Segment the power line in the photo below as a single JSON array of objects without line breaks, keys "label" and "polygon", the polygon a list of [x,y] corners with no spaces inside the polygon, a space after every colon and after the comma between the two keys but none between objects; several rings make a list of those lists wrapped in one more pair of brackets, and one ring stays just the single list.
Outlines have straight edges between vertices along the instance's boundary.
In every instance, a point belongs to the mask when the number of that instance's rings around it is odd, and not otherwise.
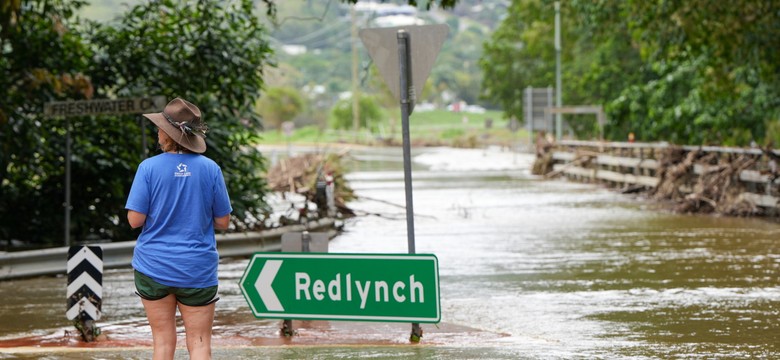
[{"label": "power line", "polygon": [[280,28],[282,24],[288,20],[295,20],[306,21],[313,20],[322,21],[327,14],[329,10],[332,0],[328,0],[328,2],[326,5],[325,9],[322,14],[318,17],[306,17],[288,16],[283,19],[278,24],[274,22],[274,26],[278,28],[279,26]]}]

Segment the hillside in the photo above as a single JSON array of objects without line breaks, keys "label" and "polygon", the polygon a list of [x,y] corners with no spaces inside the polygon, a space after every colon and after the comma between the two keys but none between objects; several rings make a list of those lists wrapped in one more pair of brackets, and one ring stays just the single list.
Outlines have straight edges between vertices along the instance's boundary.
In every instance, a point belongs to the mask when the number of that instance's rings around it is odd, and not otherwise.
[{"label": "hillside", "polygon": [[[337,1],[290,0],[277,2],[278,14],[275,23],[263,15],[269,30],[269,39],[275,51],[276,69],[269,69],[266,79],[269,86],[287,86],[302,90],[313,102],[328,106],[337,100],[339,95],[351,89],[351,69],[352,65],[350,28],[351,22],[349,6]],[[358,28],[389,26],[403,24],[411,19],[417,23],[425,24],[444,23],[450,27],[449,38],[445,42],[419,102],[429,101],[441,107],[456,101],[492,107],[478,98],[482,77],[478,62],[482,52],[482,43],[499,23],[508,5],[508,1],[461,0],[455,8],[450,10],[434,9],[430,11],[416,9],[399,1],[381,4],[365,1],[359,2],[356,6]],[[143,0],[93,0],[83,8],[81,17],[102,22],[109,22]],[[372,68],[370,59],[358,40],[361,91],[379,93],[386,91]],[[258,6],[258,13],[265,14],[265,5]]]}]

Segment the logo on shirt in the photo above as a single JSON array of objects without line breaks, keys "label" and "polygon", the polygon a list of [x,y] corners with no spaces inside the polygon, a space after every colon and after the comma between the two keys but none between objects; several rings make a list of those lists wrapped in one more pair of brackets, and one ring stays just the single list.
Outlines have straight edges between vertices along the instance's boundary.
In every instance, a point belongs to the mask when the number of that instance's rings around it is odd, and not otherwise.
[{"label": "logo on shirt", "polygon": [[187,171],[187,165],[183,163],[180,163],[177,167],[177,171],[174,173],[175,177],[186,177],[191,176],[191,172]]}]

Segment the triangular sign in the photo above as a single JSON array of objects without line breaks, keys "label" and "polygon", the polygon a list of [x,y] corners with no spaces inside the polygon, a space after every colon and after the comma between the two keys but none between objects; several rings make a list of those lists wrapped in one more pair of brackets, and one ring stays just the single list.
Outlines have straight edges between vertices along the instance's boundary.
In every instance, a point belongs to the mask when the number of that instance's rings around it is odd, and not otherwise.
[{"label": "triangular sign", "polygon": [[419,96],[445,39],[448,33],[448,26],[443,24],[423,25],[382,28],[372,28],[360,30],[359,35],[370,56],[376,65],[385,82],[397,100],[400,100],[400,84],[398,42],[397,34],[399,30],[405,30],[409,35],[413,86],[416,96]]}]

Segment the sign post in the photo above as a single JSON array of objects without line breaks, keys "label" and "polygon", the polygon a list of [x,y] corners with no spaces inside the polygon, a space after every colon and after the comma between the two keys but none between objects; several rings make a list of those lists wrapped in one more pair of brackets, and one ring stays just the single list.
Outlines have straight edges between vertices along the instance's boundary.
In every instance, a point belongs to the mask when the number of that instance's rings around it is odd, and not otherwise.
[{"label": "sign post", "polygon": [[441,316],[438,276],[438,261],[434,255],[374,254],[277,253],[254,253],[239,285],[255,317],[260,318],[320,320],[372,321],[439,323]]},{"label": "sign post", "polygon": [[[412,189],[409,121],[409,117],[414,108],[416,94],[422,92],[422,88],[429,74],[438,53],[448,33],[448,27],[444,25],[424,25],[393,28],[365,29],[360,32],[360,36],[372,59],[376,62],[380,73],[383,77],[389,88],[400,102],[402,121],[403,153],[407,227],[408,250],[411,255],[415,253],[414,217]],[[411,340],[417,343],[422,336],[422,331],[418,322],[413,322],[412,327]],[[392,54],[393,50],[397,51],[398,64],[394,64]]]},{"label": "sign post", "polygon": [[523,93],[525,113],[523,117],[528,130],[528,141],[529,147],[533,152],[534,142],[534,131],[544,131],[548,134],[552,134],[554,127],[553,121],[549,113],[544,110],[549,107],[552,107],[554,98],[553,93],[553,88],[549,87],[543,88],[533,88],[528,86]]},{"label": "sign post", "polygon": [[[327,233],[311,233],[307,231],[301,232],[289,232],[283,234],[281,240],[282,252],[301,252],[305,253],[314,252],[327,253],[329,237]],[[295,333],[291,319],[284,319],[281,330],[282,335],[289,337],[294,335]]]},{"label": "sign post", "polygon": [[103,255],[102,248],[98,246],[71,246],[68,251],[67,270],[68,277],[67,296],[67,307],[66,316],[68,320],[73,320],[76,327],[81,333],[85,342],[92,342],[101,332],[94,322],[100,319],[102,303],[102,289]]},{"label": "sign post", "polygon": [[[62,117],[66,119],[65,125],[66,129],[65,182],[65,201],[63,205],[65,210],[64,221],[64,240],[65,246],[71,246],[70,235],[71,191],[71,144],[70,123],[68,118],[72,117],[117,114],[142,113],[162,110],[166,104],[164,95],[149,97],[125,99],[107,99],[72,101],[59,101],[49,102],[44,105],[44,116],[52,118]],[[145,155],[146,143],[145,128],[141,122],[143,149],[142,155]]]}]

